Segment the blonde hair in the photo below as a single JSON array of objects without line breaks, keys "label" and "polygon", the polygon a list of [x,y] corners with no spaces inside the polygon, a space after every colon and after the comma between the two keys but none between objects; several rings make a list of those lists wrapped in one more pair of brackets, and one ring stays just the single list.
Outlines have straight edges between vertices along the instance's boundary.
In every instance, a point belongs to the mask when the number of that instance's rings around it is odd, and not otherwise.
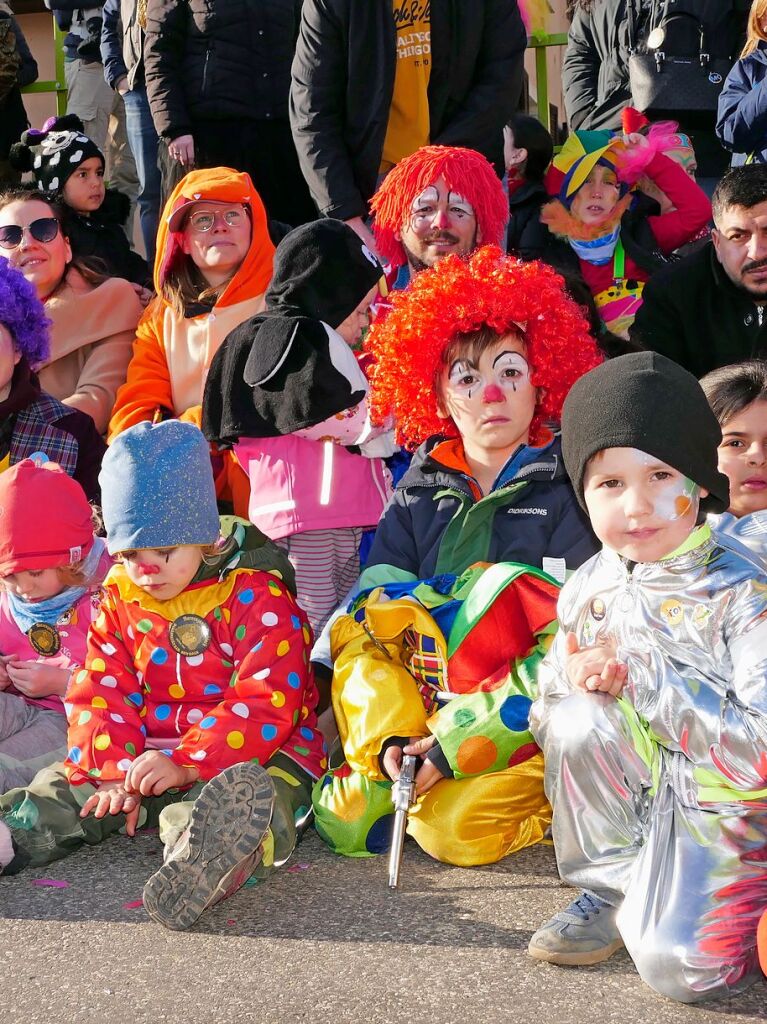
[{"label": "blonde hair", "polygon": [[753,0],[748,18],[746,42],[741,53],[741,59],[746,57],[756,50],[760,42],[767,42],[767,36],[761,27],[760,21],[767,16],[767,0]]}]

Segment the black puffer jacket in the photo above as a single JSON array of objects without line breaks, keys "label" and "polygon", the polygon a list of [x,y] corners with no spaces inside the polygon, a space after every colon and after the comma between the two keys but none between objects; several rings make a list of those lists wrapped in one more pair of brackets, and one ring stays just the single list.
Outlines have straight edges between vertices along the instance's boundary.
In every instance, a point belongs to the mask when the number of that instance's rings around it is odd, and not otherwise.
[{"label": "black puffer jacket", "polygon": [[[568,43],[562,67],[562,81],[567,117],[571,130],[618,129],[621,125],[621,111],[632,102],[629,84],[629,16],[633,10],[639,49],[645,48],[650,0],[595,0],[588,10],[577,7],[568,34]],[[713,57],[730,57],[734,63],[742,44],[750,0],[669,0],[669,14],[691,13],[702,22],[707,32],[707,43]],[[714,135],[715,112],[694,119],[689,116],[676,117],[683,129],[693,136],[700,174],[708,176],[722,173],[728,161]],[[692,52],[697,52],[697,35],[688,39],[688,33],[695,28],[690,20],[690,28],[677,21],[674,38]],[[657,6],[662,9],[662,0],[657,0]]]},{"label": "black puffer jacket", "polygon": [[290,71],[300,19],[301,0],[148,0],[144,60],[147,91],[155,127],[161,136],[169,140],[192,133],[196,121],[214,119],[228,120],[287,119]]},{"label": "black puffer jacket", "polygon": [[[395,80],[396,40],[391,0],[305,0],[292,74],[290,117],[302,171],[321,214],[344,219],[368,214],[368,202],[376,188]],[[430,0],[431,66],[428,90],[431,143],[464,146],[481,151],[502,172],[502,128],[516,107],[521,87],[526,36],[516,0]]]},{"label": "black puffer jacket", "polygon": [[718,261],[712,241],[708,242],[686,259],[670,266],[650,279],[643,292],[643,301],[630,331],[631,340],[669,357],[699,378],[714,369],[747,359],[767,357],[767,329],[762,310],[749,294],[732,283]]}]

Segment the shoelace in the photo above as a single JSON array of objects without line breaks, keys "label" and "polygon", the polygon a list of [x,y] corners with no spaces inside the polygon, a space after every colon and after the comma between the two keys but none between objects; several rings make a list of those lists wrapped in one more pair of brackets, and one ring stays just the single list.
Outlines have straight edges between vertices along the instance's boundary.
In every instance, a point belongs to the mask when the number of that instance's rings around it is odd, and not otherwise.
[{"label": "shoelace", "polygon": [[591,916],[611,906],[595,896],[584,892],[570,904],[567,908],[557,915],[558,919],[578,923],[585,922],[589,920]]}]

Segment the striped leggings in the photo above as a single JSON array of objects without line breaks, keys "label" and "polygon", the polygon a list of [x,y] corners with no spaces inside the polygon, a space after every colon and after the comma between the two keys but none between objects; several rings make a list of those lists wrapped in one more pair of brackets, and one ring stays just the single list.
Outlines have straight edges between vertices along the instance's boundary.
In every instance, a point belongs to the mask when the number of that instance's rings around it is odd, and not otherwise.
[{"label": "striped leggings", "polygon": [[298,602],[306,613],[315,634],[319,635],[331,615],[346,597],[360,573],[359,551],[363,530],[354,526],[334,529],[306,531],[282,539],[278,543],[286,553],[295,570]]}]

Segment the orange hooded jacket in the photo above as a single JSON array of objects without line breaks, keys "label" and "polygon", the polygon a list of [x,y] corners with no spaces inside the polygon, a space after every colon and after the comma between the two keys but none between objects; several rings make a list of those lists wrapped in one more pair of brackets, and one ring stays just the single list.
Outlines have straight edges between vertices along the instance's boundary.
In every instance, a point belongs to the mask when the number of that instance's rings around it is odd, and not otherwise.
[{"label": "orange hooded jacket", "polygon": [[[264,294],[271,278],[274,246],[269,237],[264,206],[248,174],[222,167],[192,171],[178,184],[165,205],[158,232],[154,279],[157,296],[150,304],[139,324],[125,383],[118,391],[109,427],[109,441],[129,427],[139,422],[153,419],[158,409],[199,426],[205,378],[214,355],[232,328],[264,309]],[[252,228],[251,244],[243,262],[210,311],[186,318],[179,318],[159,293],[172,262],[183,257],[180,247],[180,234],[169,230],[169,222],[173,213],[183,206],[198,200],[214,200],[225,204],[242,203],[250,209]]]}]

